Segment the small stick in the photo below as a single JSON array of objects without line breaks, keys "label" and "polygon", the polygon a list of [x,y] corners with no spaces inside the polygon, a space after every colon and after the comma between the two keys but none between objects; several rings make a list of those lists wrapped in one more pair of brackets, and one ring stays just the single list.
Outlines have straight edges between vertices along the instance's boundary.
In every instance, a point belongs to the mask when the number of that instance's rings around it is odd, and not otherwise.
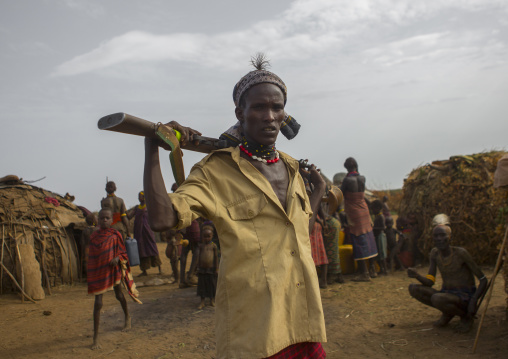
[{"label": "small stick", "polygon": [[0,263],[0,265],[6,272],[11,278],[22,294],[22,298],[26,297],[29,300],[34,303],[37,303],[27,294],[26,294],[19,284],[15,278],[11,273],[5,266],[3,263]]},{"label": "small stick", "polygon": [[[22,262],[20,252],[18,242],[16,237],[15,241],[16,247],[15,247],[18,260],[20,265],[21,279],[21,285],[23,292],[25,288],[24,283],[24,274]],[[22,302],[24,301],[24,297],[22,297]]]},{"label": "small stick", "polygon": [[41,263],[45,280],[49,295],[52,295],[51,288],[51,286],[47,272],[47,270],[45,264],[45,252],[46,254],[45,247],[45,241],[43,236],[36,229],[36,233],[38,237],[37,237],[41,243]]},{"label": "small stick", "polygon": [[[74,243],[74,247],[76,252],[76,258],[79,258],[79,254],[74,236],[74,234],[72,234],[72,239],[66,230],[63,231],[66,233],[66,236],[72,244],[70,244],[68,243],[70,248]],[[70,249],[69,247],[68,256],[70,272],[70,274],[71,286],[73,283],[73,275],[71,257],[71,251],[74,252],[71,247]],[[79,271],[80,267],[79,263],[76,263],[78,268],[78,280],[79,278]]]},{"label": "small stick", "polygon": [[495,279],[499,270],[501,264],[508,235],[508,223],[506,229],[504,238],[500,250],[493,275],[491,279],[491,285],[488,292],[487,296],[487,300],[485,305],[485,309],[482,315],[478,328],[473,348],[472,352],[475,353],[478,342],[481,329],[487,310],[491,297],[493,291]]}]

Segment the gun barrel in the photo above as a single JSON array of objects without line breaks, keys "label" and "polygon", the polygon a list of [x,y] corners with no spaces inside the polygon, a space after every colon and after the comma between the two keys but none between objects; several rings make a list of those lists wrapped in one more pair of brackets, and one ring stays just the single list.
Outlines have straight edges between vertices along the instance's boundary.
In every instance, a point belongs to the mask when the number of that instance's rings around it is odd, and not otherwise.
[{"label": "gun barrel", "polygon": [[98,128],[102,130],[106,130],[128,134],[136,135],[146,137],[150,137],[157,138],[156,134],[157,124],[145,120],[140,118],[123,113],[115,113],[101,118],[98,122]]},{"label": "gun barrel", "polygon": [[[155,123],[124,113],[115,113],[101,118],[98,122],[98,127],[99,129],[146,137],[159,138],[156,132],[159,125]],[[195,135],[190,142],[180,148],[203,153],[209,153],[214,150],[228,147],[227,142],[219,139]]]}]

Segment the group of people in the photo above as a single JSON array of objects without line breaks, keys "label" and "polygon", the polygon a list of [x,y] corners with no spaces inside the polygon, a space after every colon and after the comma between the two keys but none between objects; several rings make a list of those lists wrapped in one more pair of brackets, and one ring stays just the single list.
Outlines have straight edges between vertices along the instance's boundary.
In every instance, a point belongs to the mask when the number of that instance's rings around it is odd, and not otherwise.
[{"label": "group of people", "polygon": [[[242,77],[234,87],[233,98],[237,123],[222,134],[221,139],[228,142],[229,147],[212,152],[193,167],[185,182],[168,195],[160,169],[159,152],[162,142],[153,138],[145,137],[144,203],[133,212],[146,214],[150,230],[164,233],[168,244],[167,252],[177,279],[178,244],[185,240],[190,244],[181,246],[180,286],[189,286],[194,273],[198,272],[198,292],[202,308],[208,295],[212,305],[216,305],[216,338],[217,358],[325,358],[326,354],[321,344],[327,340],[319,286],[342,281],[337,247],[339,220],[320,208],[327,185],[314,165],[302,169],[297,161],[274,146],[280,131],[290,140],[296,136],[300,127],[296,120],[285,112],[287,89],[280,77],[266,69],[267,61],[261,54],[253,59],[254,70]],[[486,279],[464,250],[449,246],[450,228],[440,224],[434,231],[435,249],[431,252],[429,273],[425,278],[410,268],[407,273],[422,284],[410,286],[410,294],[417,299],[442,311],[443,315],[437,325],[445,325],[453,316],[458,315],[464,328],[470,327],[477,299],[485,287]],[[353,158],[347,158],[345,165],[348,172],[341,185],[344,196],[345,227],[353,246],[353,254],[360,270],[356,280],[368,281],[377,274],[373,271],[373,261],[378,260],[382,273],[387,271],[386,259],[389,243],[394,243],[393,221],[383,216],[383,203],[371,206],[375,216],[373,226],[364,196],[366,179],[358,173],[358,165]],[[100,230],[93,232],[90,242],[88,271],[98,267],[109,269],[107,279],[96,286],[89,280],[89,293],[97,295],[94,310],[94,347],[98,347],[98,321],[102,292],[113,289],[125,312],[125,328],[130,327],[130,318],[118,285],[123,282],[134,299],[137,293],[131,284],[120,233],[111,230],[113,220],[129,234],[126,222],[131,213],[109,191],[99,218]],[[171,121],[168,125],[180,133],[182,147],[200,132]],[[432,289],[438,268],[443,276],[443,288],[439,291]],[[185,273],[188,250],[193,252],[189,273]],[[217,247],[213,242],[214,235],[220,238],[220,266]],[[192,237],[200,229],[201,244],[197,245]],[[473,275],[481,280],[476,290]],[[199,223],[204,219],[213,222],[213,227],[206,223]],[[147,263],[157,266],[157,262],[150,259]],[[321,273],[318,279],[316,265]]]},{"label": "group of people", "polygon": [[[100,201],[101,209],[110,209],[112,216],[111,228],[118,231],[123,241],[131,237],[129,221],[134,217],[133,236],[136,240],[140,261],[141,276],[147,276],[147,270],[153,267],[158,268],[160,274],[162,273],[161,268],[161,262],[155,238],[155,234],[149,226],[144,195],[144,191],[139,192],[138,197],[140,204],[129,210],[126,209],[124,200],[115,194],[117,188],[115,182],[109,180],[106,185],[106,190],[107,196]],[[84,274],[87,273],[88,254],[91,235],[98,227],[99,223],[94,213],[89,213],[86,218],[87,226],[81,235],[79,246],[80,250],[81,264]]]},{"label": "group of people", "polygon": [[[92,213],[86,216],[87,226],[82,233],[80,244],[82,264],[88,282],[88,293],[95,295],[94,314],[94,335],[92,349],[100,349],[99,334],[100,313],[102,306],[102,295],[109,290],[114,290],[116,298],[120,303],[125,316],[124,330],[130,329],[131,321],[126,300],[122,293],[121,284],[123,284],[128,293],[136,302],[141,303],[137,298],[139,294],[133,280],[125,242],[130,237],[129,220],[134,218],[134,236],[137,240],[137,248],[140,260],[141,276],[147,276],[147,270],[153,267],[158,268],[161,275],[161,263],[154,233],[148,223],[148,215],[143,191],[139,192],[138,197],[140,204],[127,211],[123,200],[115,195],[117,185],[111,181],[106,184],[107,197],[102,199],[98,218]],[[210,305],[214,307],[218,265],[218,248],[212,241],[215,235],[215,228],[210,221],[201,223],[196,219],[189,227],[178,232],[170,230],[162,233],[161,237],[169,243],[167,253],[173,268],[173,274],[178,281],[178,270],[176,263],[180,258],[182,267],[181,273],[185,273],[186,259],[190,249],[193,254],[193,261],[186,277],[180,277],[180,288],[190,286],[190,278],[197,270],[197,293],[201,298],[200,310],[205,306],[205,298],[210,298]],[[185,239],[187,245],[177,244],[175,238],[177,236],[191,238],[191,241]]]}]

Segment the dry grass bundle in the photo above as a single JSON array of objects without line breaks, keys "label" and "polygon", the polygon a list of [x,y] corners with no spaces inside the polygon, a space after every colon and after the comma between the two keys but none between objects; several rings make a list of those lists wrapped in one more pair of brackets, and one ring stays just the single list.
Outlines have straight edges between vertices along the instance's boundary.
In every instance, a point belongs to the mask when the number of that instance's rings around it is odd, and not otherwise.
[{"label": "dry grass bundle", "polygon": [[388,200],[387,205],[388,203],[389,208],[392,213],[398,213],[399,211],[400,205],[402,198],[402,189],[394,189],[392,190],[372,190],[372,192],[376,198],[382,200],[384,196],[387,196]]},{"label": "dry grass bundle", "polygon": [[405,181],[400,208],[400,216],[406,216],[413,212],[417,217],[419,226],[423,233],[419,243],[420,250],[427,256],[433,246],[431,231],[432,218],[437,214],[444,213],[450,216],[452,232],[452,245],[466,248],[478,264],[494,264],[502,237],[496,229],[497,225],[496,220],[500,208],[506,206],[503,190],[493,188],[493,176],[498,160],[507,152],[493,151],[465,156],[454,156],[444,161],[437,161],[413,170]]}]

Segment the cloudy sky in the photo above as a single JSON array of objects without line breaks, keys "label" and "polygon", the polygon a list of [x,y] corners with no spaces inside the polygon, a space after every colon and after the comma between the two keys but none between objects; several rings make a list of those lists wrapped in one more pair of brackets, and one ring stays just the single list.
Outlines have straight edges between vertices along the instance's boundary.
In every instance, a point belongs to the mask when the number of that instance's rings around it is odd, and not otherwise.
[{"label": "cloudy sky", "polygon": [[[347,0],[279,0],[275,1],[201,0],[178,1],[88,0],[0,0],[0,112],[2,128],[0,132],[0,176],[15,174],[28,181],[46,177],[35,185],[63,194],[69,192],[76,196],[76,203],[96,211],[104,194],[106,176],[117,183],[119,196],[124,198],[128,207],[137,204],[137,192],[142,189],[143,138],[97,130],[97,120],[108,113],[125,112],[155,122],[176,121],[200,130],[206,136],[215,137],[236,122],[231,94],[234,84],[250,70],[249,57],[259,51],[265,52],[271,60],[271,69],[284,80],[288,88],[287,111],[302,124],[301,133],[293,140],[279,139],[277,147],[297,158],[309,158],[329,177],[344,170],[342,165],[346,157],[356,157],[371,189],[401,188],[405,176],[419,165],[456,155],[506,148],[508,139],[508,0]],[[187,172],[202,155],[186,151],[184,158]],[[166,182],[169,188],[173,180],[166,154],[162,154]]]}]

